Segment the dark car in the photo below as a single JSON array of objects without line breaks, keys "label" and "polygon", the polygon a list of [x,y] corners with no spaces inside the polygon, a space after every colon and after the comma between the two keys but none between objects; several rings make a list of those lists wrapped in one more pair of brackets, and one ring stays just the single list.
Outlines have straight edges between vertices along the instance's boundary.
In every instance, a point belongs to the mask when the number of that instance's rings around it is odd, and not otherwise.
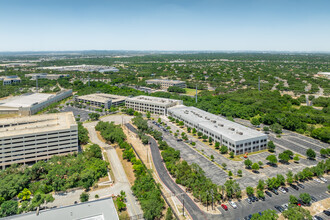
[{"label": "dark car", "polygon": [[269,191],[265,191],[266,194],[270,197],[272,197],[272,195]]},{"label": "dark car", "polygon": [[249,198],[246,199],[247,203],[251,204],[252,202],[253,201]]},{"label": "dark car", "polygon": [[252,196],[250,197],[249,197],[251,201],[251,202],[255,202],[255,198]]},{"label": "dark car", "polygon": [[293,184],[289,185],[294,189],[298,191],[299,190],[298,186],[297,186]]},{"label": "dark car", "polygon": [[316,216],[315,214],[314,218],[318,220],[323,220],[323,218],[319,216]]},{"label": "dark car", "polygon": [[318,201],[314,196],[310,196],[312,201],[313,202],[317,202]]},{"label": "dark car", "polygon": [[277,205],[273,207],[279,211],[279,212],[283,212],[284,210],[284,208],[280,206]]},{"label": "dark car", "polygon": [[281,187],[287,192],[289,192],[289,189],[286,187]]},{"label": "dark car", "polygon": [[330,216],[330,211],[326,210],[324,210],[323,213],[328,216]]},{"label": "dark car", "polygon": [[253,198],[256,200],[254,201],[259,201],[258,197],[253,196]]},{"label": "dark car", "polygon": [[265,197],[259,197],[260,200],[265,201]]},{"label": "dark car", "polygon": [[304,185],[299,183],[296,184],[301,188],[304,189]]},{"label": "dark car", "polygon": [[275,194],[278,195],[279,194],[277,190],[275,189],[270,190]]}]

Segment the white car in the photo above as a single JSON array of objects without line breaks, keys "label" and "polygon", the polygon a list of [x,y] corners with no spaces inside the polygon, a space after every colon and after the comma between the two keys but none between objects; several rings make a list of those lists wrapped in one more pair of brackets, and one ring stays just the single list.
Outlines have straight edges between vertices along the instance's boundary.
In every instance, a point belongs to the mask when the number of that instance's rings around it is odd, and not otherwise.
[{"label": "white car", "polygon": [[235,210],[237,207],[237,206],[235,202],[231,201],[229,201],[229,203]]},{"label": "white car", "polygon": [[319,183],[320,183],[322,182],[318,179],[316,178],[313,180]]},{"label": "white car", "polygon": [[288,203],[284,204],[281,206],[286,210],[287,210],[289,206],[288,207]]},{"label": "white car", "polygon": [[281,187],[280,186],[279,191],[280,191],[285,194],[286,194],[286,190]]},{"label": "white car", "polygon": [[319,179],[326,183],[327,183],[327,179],[326,179],[323,177],[319,177]]}]

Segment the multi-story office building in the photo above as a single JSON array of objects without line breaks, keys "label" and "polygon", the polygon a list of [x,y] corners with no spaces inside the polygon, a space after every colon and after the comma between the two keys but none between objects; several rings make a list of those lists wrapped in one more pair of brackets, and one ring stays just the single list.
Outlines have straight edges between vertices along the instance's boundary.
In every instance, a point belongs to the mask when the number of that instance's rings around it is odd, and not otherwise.
[{"label": "multi-story office building", "polygon": [[0,114],[9,114],[30,115],[35,114],[51,104],[62,100],[72,95],[72,89],[68,90],[61,91],[55,94],[37,93],[28,93],[23,95],[10,98],[2,100],[0,100]]},{"label": "multi-story office building", "polygon": [[125,104],[127,108],[131,108],[137,111],[145,112],[149,111],[151,113],[166,115],[167,113],[168,108],[173,107],[173,106],[182,104],[182,100],[175,100],[171,99],[154,97],[148,96],[136,96],[138,97],[128,98],[127,97],[126,102]]},{"label": "multi-story office building", "polygon": [[7,166],[18,163],[20,164],[24,164],[48,159],[54,155],[63,155],[79,151],[78,150],[78,127],[72,112],[68,112],[64,113],[48,114],[21,117],[3,118],[0,121],[0,165],[3,169]]},{"label": "multi-story office building", "polygon": [[11,76],[0,76],[0,80],[3,81],[3,85],[10,85],[14,83],[20,83],[21,81],[20,77],[19,77],[15,75]]},{"label": "multi-story office building", "polygon": [[59,78],[68,77],[71,75],[67,74],[56,74],[40,73],[31,73],[29,74],[25,74],[25,77],[31,77],[31,80],[41,79],[58,80]]},{"label": "multi-story office building", "polygon": [[243,154],[247,152],[252,152],[262,150],[267,148],[267,135],[252,129],[231,121],[199,109],[194,107],[176,106],[168,109],[168,114],[178,120],[183,121],[185,125],[189,127],[194,128],[199,132],[201,132],[209,138],[210,137],[215,141],[220,143],[221,146],[224,145],[228,147],[228,149],[236,154]]},{"label": "multi-story office building", "polygon": [[149,80],[146,80],[146,83],[149,84],[153,84],[160,85],[162,89],[166,89],[172,86],[174,86],[182,88],[186,88],[186,83],[183,81],[176,80],[160,79],[153,79]]},{"label": "multi-story office building", "polygon": [[92,94],[81,96],[75,96],[75,101],[85,103],[92,106],[101,107],[108,109],[110,109],[112,105],[113,106],[117,106],[120,105],[124,103],[127,97],[123,96],[109,94],[99,93],[94,93],[96,94]]}]

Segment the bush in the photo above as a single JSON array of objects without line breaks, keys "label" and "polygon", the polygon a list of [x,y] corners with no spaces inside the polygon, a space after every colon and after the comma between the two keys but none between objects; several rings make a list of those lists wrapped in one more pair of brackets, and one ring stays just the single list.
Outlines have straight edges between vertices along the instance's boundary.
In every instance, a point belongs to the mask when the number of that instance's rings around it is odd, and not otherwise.
[{"label": "bush", "polygon": [[81,202],[85,202],[89,200],[89,194],[84,192],[82,192],[80,196],[80,200]]}]

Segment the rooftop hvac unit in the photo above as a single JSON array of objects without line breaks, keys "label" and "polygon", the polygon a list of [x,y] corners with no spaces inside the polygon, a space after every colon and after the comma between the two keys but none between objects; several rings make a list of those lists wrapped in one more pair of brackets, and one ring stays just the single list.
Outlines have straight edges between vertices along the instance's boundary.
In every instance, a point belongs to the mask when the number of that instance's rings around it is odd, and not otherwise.
[{"label": "rooftop hvac unit", "polygon": [[216,123],[216,121],[215,120],[211,120],[212,123]]},{"label": "rooftop hvac unit", "polygon": [[235,129],[230,127],[228,129],[232,131],[235,131]]},{"label": "rooftop hvac unit", "polygon": [[218,125],[221,127],[224,127],[224,125],[219,123]]},{"label": "rooftop hvac unit", "polygon": [[242,135],[243,135],[243,132],[236,132],[237,134]]}]

